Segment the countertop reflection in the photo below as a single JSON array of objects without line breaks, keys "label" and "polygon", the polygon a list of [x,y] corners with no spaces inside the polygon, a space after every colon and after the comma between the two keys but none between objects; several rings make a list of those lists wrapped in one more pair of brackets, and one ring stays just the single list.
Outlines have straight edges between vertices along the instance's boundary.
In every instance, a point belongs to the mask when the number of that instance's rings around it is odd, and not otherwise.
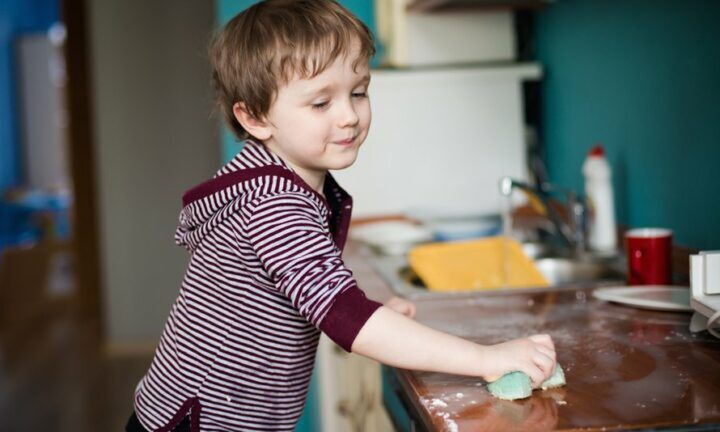
[{"label": "countertop reflection", "polygon": [[501,431],[518,430],[603,430],[717,424],[720,429],[720,342],[705,333],[694,335],[687,330],[691,314],[642,310],[603,302],[593,298],[591,287],[548,293],[519,293],[454,301],[419,302],[417,320],[436,328],[486,344],[538,333],[548,333],[554,338],[559,362],[565,369],[567,384],[564,388],[534,392],[531,398],[519,401],[501,401],[490,396],[481,380],[469,377],[398,370],[397,376],[425,426],[432,430],[464,431],[485,430]]}]

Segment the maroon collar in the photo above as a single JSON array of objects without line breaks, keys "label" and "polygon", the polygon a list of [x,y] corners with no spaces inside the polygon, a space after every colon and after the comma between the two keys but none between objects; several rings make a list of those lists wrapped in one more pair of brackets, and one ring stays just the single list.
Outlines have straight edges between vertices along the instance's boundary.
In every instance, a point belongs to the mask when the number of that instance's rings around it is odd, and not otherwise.
[{"label": "maroon collar", "polygon": [[294,182],[296,175],[284,167],[277,165],[262,166],[264,167],[240,170],[217,176],[198,185],[190,189],[183,194],[183,207],[187,206],[212,194],[225,189],[239,183],[259,177],[268,175],[282,177]]},{"label": "maroon collar", "polygon": [[239,183],[263,176],[273,176],[285,178],[313,194],[323,203],[330,214],[330,227],[336,244],[342,252],[345,244],[351,216],[352,206],[352,198],[335,180],[331,174],[327,172],[324,187],[325,197],[315,191],[298,175],[288,168],[278,165],[268,165],[259,168],[245,169],[221,175],[195,186],[183,194],[183,206],[187,206],[214,193]]}]

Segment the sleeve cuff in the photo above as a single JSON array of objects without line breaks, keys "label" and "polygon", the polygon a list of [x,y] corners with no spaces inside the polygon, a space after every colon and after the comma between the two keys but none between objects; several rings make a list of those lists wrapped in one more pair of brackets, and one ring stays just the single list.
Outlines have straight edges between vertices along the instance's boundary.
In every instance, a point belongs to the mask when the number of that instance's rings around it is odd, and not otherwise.
[{"label": "sleeve cuff", "polygon": [[346,351],[351,352],[352,345],[357,335],[366,322],[375,311],[383,305],[367,298],[362,290],[355,286],[348,289],[337,296],[333,304],[320,325],[320,330],[324,332],[331,339]]}]

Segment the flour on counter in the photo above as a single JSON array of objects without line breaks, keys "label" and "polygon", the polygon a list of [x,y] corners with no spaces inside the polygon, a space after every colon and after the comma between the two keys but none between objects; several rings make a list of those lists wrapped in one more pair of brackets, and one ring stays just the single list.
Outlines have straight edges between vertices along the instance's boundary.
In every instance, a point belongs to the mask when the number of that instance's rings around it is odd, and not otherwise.
[{"label": "flour on counter", "polygon": [[458,432],[459,430],[457,423],[453,420],[450,417],[448,413],[442,413],[441,416],[444,420],[445,430],[451,432]]},{"label": "flour on counter", "polygon": [[430,408],[442,408],[447,407],[447,403],[442,400],[438,399],[432,399],[429,403],[425,403],[423,400],[423,403]]},{"label": "flour on counter", "polygon": [[451,420],[446,420],[445,423],[449,432],[458,432],[459,430],[457,423]]}]

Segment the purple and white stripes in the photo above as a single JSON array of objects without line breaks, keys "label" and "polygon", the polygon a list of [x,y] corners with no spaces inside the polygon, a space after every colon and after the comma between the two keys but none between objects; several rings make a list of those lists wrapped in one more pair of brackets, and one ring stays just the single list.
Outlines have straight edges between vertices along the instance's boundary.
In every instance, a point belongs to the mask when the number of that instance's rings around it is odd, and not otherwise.
[{"label": "purple and white stripes", "polygon": [[186,192],[175,241],[191,251],[191,258],[177,299],[173,306],[150,369],[138,385],[135,397],[135,409],[142,424],[149,430],[169,430],[190,412],[196,428],[205,431],[267,430],[293,430],[303,408],[313,366],[320,329],[349,352],[358,331],[379,305],[365,297],[341,258],[350,216],[351,200],[328,173],[325,188],[326,200],[310,188],[275,155],[259,144],[248,140],[242,152],[218,172],[215,178]]}]

